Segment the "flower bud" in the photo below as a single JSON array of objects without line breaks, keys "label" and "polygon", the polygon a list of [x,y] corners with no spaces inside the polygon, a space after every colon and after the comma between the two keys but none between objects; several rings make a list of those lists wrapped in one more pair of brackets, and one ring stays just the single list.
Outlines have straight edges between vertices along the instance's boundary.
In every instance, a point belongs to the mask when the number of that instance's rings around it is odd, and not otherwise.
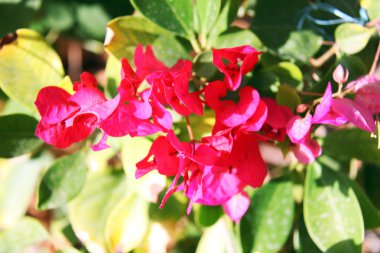
[{"label": "flower bud", "polygon": [[334,71],[333,74],[333,78],[337,83],[341,84],[346,82],[348,78],[349,72],[348,70],[344,71],[343,67],[340,65],[338,65]]}]

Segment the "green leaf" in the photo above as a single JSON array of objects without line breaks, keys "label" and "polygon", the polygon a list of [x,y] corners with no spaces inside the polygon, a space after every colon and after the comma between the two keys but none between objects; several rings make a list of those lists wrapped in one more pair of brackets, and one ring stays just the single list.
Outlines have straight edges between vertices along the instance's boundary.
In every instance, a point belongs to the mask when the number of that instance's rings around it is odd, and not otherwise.
[{"label": "green leaf", "polygon": [[20,252],[24,252],[23,250],[29,246],[32,246],[38,243],[48,240],[49,236],[47,232],[43,226],[35,219],[29,217],[25,217],[11,227],[4,230],[0,232],[0,253],[9,253],[11,252],[15,253]]},{"label": "green leaf", "polygon": [[380,2],[376,0],[361,0],[360,2],[361,6],[367,10],[368,16],[369,16],[372,21],[380,16]]},{"label": "green leaf", "polygon": [[40,8],[42,0],[8,0],[6,1],[0,1],[0,15],[3,21],[0,26],[0,38],[4,36],[8,33],[14,32],[16,29],[28,26],[36,15],[39,8]]},{"label": "green leaf", "polygon": [[62,64],[58,55],[46,42],[42,36],[31,30],[21,29],[16,31],[17,39],[11,43],[3,46],[0,50],[0,87],[10,98],[19,102],[32,111],[37,112],[34,104],[38,91],[45,86],[57,85],[62,79],[64,72]]},{"label": "green leaf", "polygon": [[126,16],[114,19],[108,23],[107,38],[106,37],[105,47],[106,51],[119,59],[126,58],[132,60],[136,46],[140,44],[145,45],[153,44],[155,53],[159,59],[163,60],[166,64],[171,65],[176,62],[180,58],[188,59],[189,57],[186,51],[174,36],[160,27],[143,17]]},{"label": "green leaf", "polygon": [[293,110],[294,111],[295,111],[297,107],[301,102],[301,100],[297,92],[293,87],[286,85],[282,85],[278,87],[278,92],[276,95],[276,100],[279,105],[283,105],[287,106]]},{"label": "green leaf", "polygon": [[76,235],[90,251],[101,250],[106,251],[106,243],[104,234],[106,223],[111,212],[117,203],[121,200],[125,193],[124,172],[113,171],[109,169],[89,173],[84,187],[80,193],[69,205],[69,219]]},{"label": "green leaf", "polygon": [[85,162],[85,157],[83,152],[78,152],[78,153],[63,157],[55,161],[55,162],[47,171],[44,175],[40,183],[38,191],[38,201],[37,205],[38,209],[42,210],[56,208],[65,204],[76,196],[82,188],[85,182],[87,172],[87,168]]},{"label": "green leaf", "polygon": [[357,24],[349,23],[345,23],[340,25],[339,25],[335,31],[335,39],[337,43],[340,50],[345,53],[351,55],[359,52],[364,49],[372,35],[375,33],[376,29],[372,28],[368,28]]},{"label": "green leaf", "polygon": [[230,0],[222,0],[221,4],[221,8],[219,16],[215,24],[211,30],[209,36],[207,40],[207,49],[211,49],[213,47],[216,40],[219,34],[225,31],[229,28],[231,24],[236,18],[238,9],[240,5],[240,1]]},{"label": "green leaf", "polygon": [[290,62],[281,62],[274,66],[270,67],[266,69],[267,71],[272,72],[278,76],[282,84],[287,84],[292,86],[298,89],[302,89],[303,83],[303,76],[301,70],[294,64]]},{"label": "green leaf", "polygon": [[175,1],[169,0],[130,0],[134,7],[146,17],[158,25],[165,29],[173,32],[181,36],[185,37],[190,38],[194,37],[193,32],[193,2],[190,0]]},{"label": "green leaf", "polygon": [[106,240],[110,252],[115,252],[119,251],[124,252],[128,252],[139,246],[142,242],[148,230],[149,221],[148,212],[149,203],[144,200],[137,194],[132,194],[120,201],[112,211],[107,221],[105,230]]},{"label": "green leaf", "polygon": [[[85,39],[89,39],[89,38],[97,40],[103,41],[106,34],[106,27],[107,23],[111,18],[101,3],[89,3],[91,4],[83,3],[77,3],[76,8],[77,28],[76,32],[78,36]],[[97,17],[95,18],[88,18],[90,17]]]},{"label": "green leaf", "polygon": [[226,218],[221,218],[217,223],[210,227],[206,228],[200,240],[195,253],[207,253],[212,252],[219,253],[240,252],[239,248],[239,244],[234,236],[231,221]]},{"label": "green leaf", "polygon": [[324,252],[361,252],[361,247],[364,237],[364,224],[360,207],[353,190],[347,182],[337,173],[316,163],[308,166],[305,185],[305,189],[304,206],[303,205],[305,223],[310,236],[315,244]]},{"label": "green leaf", "polygon": [[380,151],[377,147],[377,141],[373,138],[371,138],[370,133],[364,131],[359,129],[346,129],[344,130],[337,131],[328,134],[324,141],[323,145],[323,149],[324,153],[333,157],[343,160],[349,160],[353,158],[356,158],[363,161],[378,164],[380,163]]},{"label": "green leaf", "polygon": [[244,45],[249,45],[259,50],[263,50],[263,46],[260,40],[254,33],[249,30],[233,27],[231,28],[225,32],[219,35],[214,45],[212,45],[216,48],[223,48],[234,47]]},{"label": "green leaf", "polygon": [[366,230],[370,229],[374,229],[380,227],[380,215],[379,211],[373,204],[363,190],[358,184],[358,183],[354,181],[347,178],[347,179],[355,194],[359,202],[362,213],[363,214],[364,224]]},{"label": "green leaf", "polygon": [[310,237],[310,236],[307,230],[306,226],[304,222],[304,218],[301,214],[298,220],[298,233],[299,247],[297,251],[299,253],[305,253],[303,252],[312,253],[322,253],[322,252],[315,244]]},{"label": "green leaf", "polygon": [[40,139],[36,138],[34,133],[37,125],[37,120],[29,116],[20,114],[13,114],[13,115],[0,116],[0,157],[8,158],[18,156],[34,150],[42,143]]},{"label": "green leaf", "polygon": [[240,232],[242,245],[245,252],[261,252],[272,253],[279,252],[287,240],[291,231],[294,217],[294,203],[292,195],[292,185],[291,181],[283,180],[278,180],[276,181],[272,181],[265,185],[261,188],[254,192],[250,207],[240,223]]},{"label": "green leaf", "polygon": [[215,224],[223,214],[224,213],[221,207],[219,206],[212,206],[200,205],[198,209],[195,210],[198,224],[199,224],[204,227],[208,227]]},{"label": "green leaf", "polygon": [[110,97],[115,97],[118,93],[117,88],[119,85],[121,81],[121,61],[111,54],[110,54],[107,59],[105,71],[107,79],[107,83],[106,90],[109,93]]},{"label": "green leaf", "polygon": [[202,36],[206,37],[208,33],[215,23],[218,17],[221,5],[221,0],[197,0],[197,6],[196,4],[199,19],[199,23],[200,27],[199,31]]},{"label": "green leaf", "polygon": [[213,78],[218,71],[218,70],[213,63],[213,58],[212,53],[211,51],[208,51],[198,54],[194,60],[193,71],[196,73],[197,77],[203,78],[207,80],[209,80]]},{"label": "green leaf", "polygon": [[322,44],[323,38],[320,36],[309,30],[301,30],[299,31],[292,31],[288,39],[284,45],[279,48],[279,54],[283,57],[289,59],[293,59],[304,63],[308,63],[308,60],[318,52]]},{"label": "green leaf", "polygon": [[12,225],[23,216],[24,216],[35,193],[35,189],[38,183],[39,177],[43,169],[53,161],[53,157],[48,153],[42,153],[41,155],[33,158],[32,159],[26,156],[19,157],[15,159],[4,160],[0,160],[0,228],[6,226]]},{"label": "green leaf", "polygon": [[256,87],[262,97],[272,97],[277,93],[280,86],[281,85],[280,80],[275,74],[268,71],[259,71],[255,73],[254,74],[251,82],[255,88]]},{"label": "green leaf", "polygon": [[58,1],[51,1],[44,3],[42,10],[44,14],[42,22],[46,26],[51,29],[55,31],[65,31],[69,29],[74,25],[75,19],[75,15],[73,6],[69,3]]},{"label": "green leaf", "polygon": [[289,0],[285,1],[271,0],[257,0],[254,9],[255,14],[251,23],[251,28],[256,35],[258,36],[265,46],[274,49],[278,48],[285,43],[288,38],[290,33],[296,29],[297,22],[299,19],[300,11],[309,4],[307,0]]}]

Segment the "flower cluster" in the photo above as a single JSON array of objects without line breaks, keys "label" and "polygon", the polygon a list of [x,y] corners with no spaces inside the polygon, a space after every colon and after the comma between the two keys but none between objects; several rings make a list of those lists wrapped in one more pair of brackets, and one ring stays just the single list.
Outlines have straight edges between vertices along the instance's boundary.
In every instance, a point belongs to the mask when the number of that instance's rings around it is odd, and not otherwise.
[{"label": "flower cluster", "polygon": [[[104,135],[100,142],[92,146],[95,151],[107,148],[107,136],[145,136],[159,132],[163,133],[154,140],[147,156],[137,164],[136,178],[138,178],[154,170],[169,177],[174,177],[161,203],[161,208],[174,192],[181,190],[189,199],[188,213],[194,203],[209,205],[221,205],[229,217],[237,223],[249,207],[250,198],[244,190],[246,186],[261,187],[267,175],[267,169],[260,152],[259,142],[283,142],[290,139],[290,149],[301,163],[310,163],[321,154],[321,148],[317,141],[312,138],[312,126],[318,124],[329,124],[337,126],[350,122],[359,128],[370,132],[374,131],[375,125],[372,114],[380,112],[380,104],[372,104],[372,97],[380,94],[379,81],[372,77],[365,77],[347,85],[346,90],[342,92],[342,86],[347,80],[348,72],[339,67],[334,73],[334,80],[339,83],[339,91],[333,94],[329,83],[323,96],[315,100],[303,117],[296,115],[286,106],[278,104],[273,98],[262,98],[254,87],[242,84],[242,77],[252,70],[258,62],[260,52],[249,46],[213,50],[213,62],[217,69],[224,75],[224,79],[202,84],[196,91],[189,92],[189,84],[192,78],[192,61],[180,60],[172,67],[168,67],[156,58],[150,45],[145,48],[137,46],[134,59],[135,71],[126,59],[122,59],[121,82],[118,88],[118,95],[108,101],[105,96],[97,87],[97,82],[91,74],[85,72],[81,76],[81,81],[74,84],[74,91],[73,95],[58,87],[45,87],[38,94],[36,104],[42,118],[36,129],[36,135],[48,143],[60,148],[64,148],[87,137],[98,128]],[[188,115],[193,114],[202,116],[205,109],[214,111],[215,117],[215,124],[210,135],[198,140],[193,139]],[[169,108],[185,117],[188,125],[190,141],[180,141],[172,129],[173,121]],[[356,91],[355,101],[345,98],[345,93]]]}]

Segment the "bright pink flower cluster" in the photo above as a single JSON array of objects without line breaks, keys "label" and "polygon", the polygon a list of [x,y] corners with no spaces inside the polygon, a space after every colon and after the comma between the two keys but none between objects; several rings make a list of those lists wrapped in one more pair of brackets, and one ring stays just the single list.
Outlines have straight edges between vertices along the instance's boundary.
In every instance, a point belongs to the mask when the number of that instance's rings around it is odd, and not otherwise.
[{"label": "bright pink flower cluster", "polygon": [[[64,148],[87,137],[98,128],[104,135],[100,142],[92,146],[95,151],[107,148],[107,136],[145,136],[159,132],[164,134],[155,139],[146,157],[137,164],[136,178],[138,178],[156,169],[160,174],[174,177],[172,182],[161,203],[161,208],[174,192],[181,190],[190,200],[188,208],[189,213],[193,204],[198,203],[206,205],[221,205],[230,218],[238,222],[249,207],[250,198],[244,190],[245,186],[260,187],[267,175],[267,170],[259,149],[259,142],[284,142],[288,137],[292,143],[290,148],[301,163],[310,163],[321,154],[321,146],[311,137],[313,124],[329,124],[339,126],[349,121],[358,127],[367,131],[373,132],[375,125],[371,113],[380,112],[380,106],[367,103],[374,93],[379,94],[378,81],[369,76],[351,85],[357,93],[355,101],[339,96],[333,95],[330,83],[312,114],[312,106],[304,117],[294,115],[288,107],[279,105],[274,99],[260,97],[259,93],[251,86],[242,86],[242,78],[256,66],[260,52],[249,46],[213,50],[213,63],[224,76],[223,80],[213,81],[193,92],[189,92],[189,84],[192,78],[192,61],[180,60],[172,67],[167,67],[154,56],[151,46],[145,48],[137,46],[134,61],[135,72],[126,59],[122,60],[121,80],[116,97],[108,100],[98,88],[95,78],[86,72],[81,75],[81,81],[74,84],[74,95],[58,87],[45,87],[39,93],[35,103],[42,117],[35,134],[48,143],[60,148]],[[172,130],[172,116],[167,107],[185,117],[191,114],[202,115],[205,106],[215,112],[215,123],[211,135],[198,140],[180,141]],[[346,82],[348,73],[340,69],[334,72],[334,77],[340,83]]]}]

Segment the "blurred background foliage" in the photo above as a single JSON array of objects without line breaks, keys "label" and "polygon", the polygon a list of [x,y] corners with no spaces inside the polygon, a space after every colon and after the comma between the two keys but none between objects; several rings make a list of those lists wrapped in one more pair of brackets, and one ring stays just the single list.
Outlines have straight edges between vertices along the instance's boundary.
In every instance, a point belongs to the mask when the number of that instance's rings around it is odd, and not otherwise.
[{"label": "blurred background foliage", "polygon": [[[163,210],[150,201],[163,197],[157,194],[167,185],[166,178],[153,173],[137,181],[134,177],[135,163],[147,154],[153,138],[122,138],[110,140],[112,148],[96,153],[88,149],[90,143],[77,144],[65,150],[59,150],[46,146],[33,135],[38,118],[33,102],[39,89],[49,85],[56,85],[68,90],[83,70],[94,73],[108,97],[114,96],[120,79],[120,59],[124,57],[132,60],[135,46],[152,44],[159,59],[171,66],[180,58],[193,59],[195,76],[208,80],[217,80],[220,74],[212,64],[211,48],[230,47],[247,44],[263,51],[259,64],[242,82],[254,85],[262,96],[271,97],[295,110],[298,104],[310,101],[311,97],[301,95],[302,91],[323,92],[336,66],[341,64],[350,71],[350,81],[369,72],[379,39],[374,26],[380,15],[380,0],[330,0],[318,1],[296,0],[200,0],[196,1],[140,0],[84,0],[80,1],[36,0],[0,0],[0,77],[0,253],[21,252],[199,252],[380,252],[379,226],[380,190],[380,154],[375,140],[369,138],[368,134],[356,129],[336,130],[324,127],[318,129],[316,136],[323,145],[324,155],[313,165],[305,167],[283,158],[280,148],[268,145],[262,145],[262,151],[270,172],[270,182],[260,189],[250,191],[251,199],[250,209],[239,224],[234,224],[225,217],[221,208],[196,205],[190,215],[186,216],[187,199],[179,193],[169,199]],[[194,134],[198,137],[211,132],[214,117],[210,111],[202,118],[190,118],[195,125]],[[185,139],[185,124],[177,114],[175,131]],[[290,144],[284,144],[281,151],[285,152]],[[94,134],[92,141],[101,137]]]}]

